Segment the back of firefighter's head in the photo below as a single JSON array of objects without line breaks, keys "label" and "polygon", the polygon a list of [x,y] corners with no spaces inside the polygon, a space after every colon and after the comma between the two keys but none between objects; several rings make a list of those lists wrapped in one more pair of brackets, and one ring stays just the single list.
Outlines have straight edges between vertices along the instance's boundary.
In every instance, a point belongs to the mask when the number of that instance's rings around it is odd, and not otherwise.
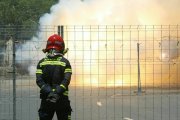
[{"label": "back of firefighter's head", "polygon": [[56,34],[52,35],[48,38],[46,48],[44,52],[51,52],[49,51],[54,50],[59,53],[60,53],[64,54],[63,53],[65,46],[64,41],[62,37]]}]

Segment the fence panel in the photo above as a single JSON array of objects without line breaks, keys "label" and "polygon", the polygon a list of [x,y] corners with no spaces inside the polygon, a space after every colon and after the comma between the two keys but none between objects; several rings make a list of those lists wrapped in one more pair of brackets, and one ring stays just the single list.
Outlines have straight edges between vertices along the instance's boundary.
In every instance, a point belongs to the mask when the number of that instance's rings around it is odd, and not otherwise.
[{"label": "fence panel", "polygon": [[[70,91],[69,96],[71,101],[71,105],[73,110],[72,115],[72,120],[180,120],[179,100],[180,70],[179,62],[180,64],[179,31],[180,27],[176,25],[111,25],[87,26],[41,26],[37,29],[29,26],[16,26],[12,27],[4,26],[0,26],[0,101],[0,120],[38,120],[38,110],[40,105],[39,90],[35,82],[35,76],[36,66],[39,60],[46,55],[41,51],[46,45],[47,38],[53,34],[60,34],[63,36],[66,47],[70,49],[64,56],[69,59],[73,69],[73,73],[70,85]],[[53,120],[57,120],[55,116]]]}]

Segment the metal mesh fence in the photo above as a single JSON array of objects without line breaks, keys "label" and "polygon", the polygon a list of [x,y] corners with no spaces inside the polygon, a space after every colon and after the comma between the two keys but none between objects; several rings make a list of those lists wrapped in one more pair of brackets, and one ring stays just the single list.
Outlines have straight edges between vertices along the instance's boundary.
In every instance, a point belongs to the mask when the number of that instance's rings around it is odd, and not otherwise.
[{"label": "metal mesh fence", "polygon": [[[40,105],[39,90],[35,82],[35,76],[36,66],[39,60],[46,55],[41,51],[46,45],[47,38],[54,33],[63,35],[66,46],[69,50],[65,57],[68,58],[72,66],[73,72],[72,79],[71,79],[69,95],[71,101],[71,105],[73,110],[72,115],[73,120],[180,120],[179,101],[179,86],[180,74],[179,57],[180,53],[179,44],[179,31],[180,27],[177,25],[116,25],[90,26],[42,26],[37,29],[27,26],[17,26],[9,28],[10,27],[4,26],[0,27],[0,101],[0,120],[9,120],[13,119],[22,120],[34,120],[38,119],[38,110]],[[57,120],[55,116],[53,120]]]}]

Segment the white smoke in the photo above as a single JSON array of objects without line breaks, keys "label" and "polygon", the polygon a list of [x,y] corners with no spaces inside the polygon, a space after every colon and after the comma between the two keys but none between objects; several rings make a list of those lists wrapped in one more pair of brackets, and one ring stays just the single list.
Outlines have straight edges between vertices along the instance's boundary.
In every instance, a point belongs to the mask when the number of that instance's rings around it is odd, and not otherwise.
[{"label": "white smoke", "polygon": [[161,25],[162,24],[178,24],[180,20],[180,18],[178,15],[180,1],[178,0],[171,0],[173,1],[165,0],[111,0],[83,0],[85,1],[77,0],[60,0],[57,4],[51,7],[51,12],[45,14],[41,17],[39,21],[40,25],[131,25],[129,24],[136,25],[142,24],[144,25],[157,24]]},{"label": "white smoke", "polygon": [[17,69],[19,66],[20,70],[19,72],[22,74],[27,74],[34,75],[35,73],[37,62],[42,58],[43,54],[43,53],[38,51],[42,50],[42,42],[37,42],[40,40],[36,37],[32,37],[32,39],[28,41],[22,42],[24,41],[20,41],[20,42],[16,44],[16,65]]},{"label": "white smoke", "polygon": [[177,38],[171,38],[170,36],[168,37],[164,37],[160,44],[161,49],[160,53],[161,52],[160,60],[161,59],[163,61],[172,61],[178,59],[179,55],[179,40],[178,42]]},{"label": "white smoke", "polygon": [[[178,15],[180,1],[178,0],[171,0],[173,1],[165,0],[110,0],[82,0],[84,1],[78,0],[60,0],[57,4],[52,6],[50,10],[50,13],[46,13],[40,18],[39,23],[40,24],[38,33],[38,37],[33,38],[34,42],[38,39],[40,41],[46,41],[48,36],[54,33],[57,33],[57,30],[53,31],[51,27],[49,31],[43,32],[44,27],[50,26],[65,25],[153,25],[172,24],[176,24],[180,21],[180,17]],[[41,44],[37,46],[40,46],[39,51],[40,49],[46,46],[43,44]],[[34,66],[29,66],[30,70],[34,70]],[[99,81],[94,81],[95,84],[99,84]],[[32,71],[30,73],[34,74],[34,71]],[[134,49],[136,47],[136,43],[135,45]],[[34,55],[37,56],[41,56],[39,55]],[[121,80],[120,83],[118,84],[121,84]],[[93,45],[96,46],[96,44]],[[114,84],[113,81],[112,84]]]}]

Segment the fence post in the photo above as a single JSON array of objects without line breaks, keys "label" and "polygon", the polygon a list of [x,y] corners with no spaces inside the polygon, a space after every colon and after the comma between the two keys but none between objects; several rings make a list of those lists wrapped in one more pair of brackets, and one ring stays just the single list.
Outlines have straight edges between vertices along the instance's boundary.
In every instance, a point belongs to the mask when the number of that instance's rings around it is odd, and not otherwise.
[{"label": "fence post", "polygon": [[139,54],[139,45],[141,44],[137,43],[137,49],[138,63],[138,95],[141,95],[141,85],[140,72],[140,67]]},{"label": "fence post", "polygon": [[63,39],[64,37],[64,26],[58,26],[58,35],[60,35]]},{"label": "fence post", "polygon": [[12,38],[13,44],[12,48],[13,46],[12,50],[13,48],[13,57],[12,61],[13,73],[12,78],[13,76],[13,120],[16,120],[16,68],[15,63],[16,57],[15,50],[16,52],[15,47],[15,37]]}]

